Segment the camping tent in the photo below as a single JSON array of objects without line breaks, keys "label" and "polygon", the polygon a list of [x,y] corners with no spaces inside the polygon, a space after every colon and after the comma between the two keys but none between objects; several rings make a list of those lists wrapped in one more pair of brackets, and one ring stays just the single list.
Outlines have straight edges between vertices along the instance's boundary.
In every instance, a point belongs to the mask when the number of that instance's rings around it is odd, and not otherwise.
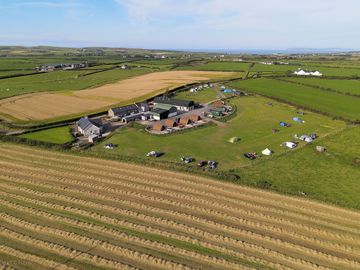
[{"label": "camping tent", "polygon": [[286,147],[287,147],[292,149],[296,147],[296,143],[292,142],[287,142],[285,143]]},{"label": "camping tent", "polygon": [[226,93],[233,93],[233,90],[229,89],[224,89],[223,92]]},{"label": "camping tent", "polygon": [[282,121],[278,124],[283,127],[287,127],[289,125],[285,122]]},{"label": "camping tent", "polygon": [[235,143],[239,141],[241,139],[237,137],[233,137],[229,139],[230,144],[231,143]]},{"label": "camping tent", "polygon": [[303,123],[303,120],[299,117],[293,117],[293,121],[301,123]]},{"label": "camping tent", "polygon": [[267,148],[263,150],[262,153],[264,155],[268,156],[272,154],[272,151]]}]

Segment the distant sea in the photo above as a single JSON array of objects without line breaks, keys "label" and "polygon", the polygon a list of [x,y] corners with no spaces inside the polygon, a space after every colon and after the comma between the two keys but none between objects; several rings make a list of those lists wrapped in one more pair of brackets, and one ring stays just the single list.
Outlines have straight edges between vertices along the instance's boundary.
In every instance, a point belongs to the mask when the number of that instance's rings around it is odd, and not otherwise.
[{"label": "distant sea", "polygon": [[183,49],[180,51],[197,52],[211,53],[238,54],[290,54],[321,54],[334,53],[349,52],[356,51],[352,49],[330,48],[319,49],[303,48],[291,48],[289,49],[231,49],[227,50],[223,49]]}]

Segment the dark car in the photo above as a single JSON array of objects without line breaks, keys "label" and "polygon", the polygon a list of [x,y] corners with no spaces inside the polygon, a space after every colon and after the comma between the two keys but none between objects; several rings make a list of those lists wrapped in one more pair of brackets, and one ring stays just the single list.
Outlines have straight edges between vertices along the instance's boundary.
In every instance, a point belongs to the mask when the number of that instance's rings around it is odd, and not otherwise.
[{"label": "dark car", "polygon": [[199,167],[204,167],[207,163],[207,161],[199,161],[197,165]]},{"label": "dark car", "polygon": [[244,156],[245,157],[252,160],[256,159],[256,155],[253,153],[245,153]]}]

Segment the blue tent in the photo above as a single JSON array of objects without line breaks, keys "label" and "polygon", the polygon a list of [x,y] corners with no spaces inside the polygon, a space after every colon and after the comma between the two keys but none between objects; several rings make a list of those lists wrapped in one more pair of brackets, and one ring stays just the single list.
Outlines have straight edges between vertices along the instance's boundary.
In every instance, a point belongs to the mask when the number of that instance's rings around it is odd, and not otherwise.
[{"label": "blue tent", "polygon": [[223,92],[226,93],[233,93],[233,90],[229,89],[224,89]]},{"label": "blue tent", "polygon": [[285,122],[282,121],[278,124],[283,127],[285,127],[289,125]]},{"label": "blue tent", "polygon": [[293,117],[293,121],[297,122],[302,123],[302,119],[298,117]]}]

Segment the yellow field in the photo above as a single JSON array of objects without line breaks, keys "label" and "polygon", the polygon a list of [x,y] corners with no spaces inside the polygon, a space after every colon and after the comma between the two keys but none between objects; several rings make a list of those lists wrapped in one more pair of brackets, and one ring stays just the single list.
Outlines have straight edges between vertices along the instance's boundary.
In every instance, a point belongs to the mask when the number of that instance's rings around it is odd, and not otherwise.
[{"label": "yellow field", "polygon": [[167,90],[167,89],[195,82],[207,81],[211,79],[235,77],[236,73],[226,72],[183,71],[167,71],[165,72],[157,72],[144,75],[120,81],[116,83],[109,84],[95,88],[78,91],[71,91],[51,93],[43,92],[17,96],[0,100],[0,113],[19,120],[32,121],[38,121],[61,117],[69,115],[74,115],[98,110],[122,102],[147,96],[150,94],[158,94]]},{"label": "yellow field", "polygon": [[112,161],[74,156],[8,144],[0,144],[0,267],[12,267],[16,269],[299,269],[360,269],[360,213],[308,201],[199,177]]}]

